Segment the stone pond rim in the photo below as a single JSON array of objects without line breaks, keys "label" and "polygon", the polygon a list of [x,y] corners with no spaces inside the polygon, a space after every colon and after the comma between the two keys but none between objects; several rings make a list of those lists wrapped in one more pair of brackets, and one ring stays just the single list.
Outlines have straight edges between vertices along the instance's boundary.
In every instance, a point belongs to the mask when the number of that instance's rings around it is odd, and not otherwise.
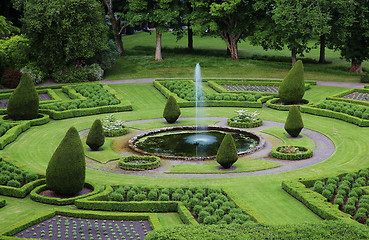
[{"label": "stone pond rim", "polygon": [[[151,153],[143,150],[135,146],[135,143],[140,139],[144,137],[161,133],[168,132],[183,131],[192,130],[196,130],[196,126],[178,126],[172,127],[163,128],[147,131],[143,133],[137,135],[129,140],[128,144],[131,149],[139,153],[146,155],[151,155],[166,159],[181,160],[214,160],[217,156],[190,156],[192,157],[185,156],[181,156],[167,155],[155,153]],[[265,146],[265,139],[259,135],[253,132],[242,129],[229,127],[209,126],[205,126],[200,128],[202,129],[206,127],[207,130],[214,130],[228,132],[240,133],[258,139],[258,145],[247,150],[238,152],[238,156],[241,156],[253,153],[261,149]]]}]

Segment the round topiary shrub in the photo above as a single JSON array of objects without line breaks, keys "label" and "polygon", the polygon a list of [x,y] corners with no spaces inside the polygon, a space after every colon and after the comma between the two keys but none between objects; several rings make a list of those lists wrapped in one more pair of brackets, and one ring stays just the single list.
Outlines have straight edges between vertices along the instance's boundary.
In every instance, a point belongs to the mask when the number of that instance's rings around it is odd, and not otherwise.
[{"label": "round topiary shrub", "polygon": [[282,82],[279,87],[278,94],[281,101],[281,102],[290,104],[293,103],[297,103],[301,102],[305,92],[304,74],[304,70],[303,65],[301,60],[300,60],[295,63],[295,64]]},{"label": "round topiary shrub", "polygon": [[334,200],[334,204],[336,204],[340,206],[340,207],[343,206],[344,202],[344,199],[342,198],[336,197]]},{"label": "round topiary shrub", "polygon": [[123,202],[124,200],[124,198],[122,194],[117,192],[114,192],[109,195],[109,200],[112,201]]},{"label": "round topiary shrub", "polygon": [[299,109],[296,105],[294,105],[290,107],[289,112],[284,128],[287,132],[289,134],[293,137],[295,137],[299,136],[300,133],[304,126]]},{"label": "round topiary shrub", "polygon": [[203,223],[205,218],[211,215],[210,214],[210,213],[206,211],[202,210],[199,212],[198,219],[198,221],[201,223]]},{"label": "round topiary shrub", "polygon": [[49,189],[60,195],[75,195],[83,189],[85,182],[85,169],[86,167],[84,151],[81,140],[77,131],[75,127],[71,127],[68,131],[63,139],[52,156],[49,162],[48,166],[46,170],[46,184]]},{"label": "round topiary shrub", "polygon": [[38,114],[39,104],[39,97],[30,76],[26,73],[22,75],[22,76],[19,84],[15,90],[10,97],[8,103],[7,107],[7,111],[9,118],[16,120],[29,120],[37,118]]},{"label": "round topiary shrub", "polygon": [[174,96],[172,95],[170,95],[170,97],[168,99],[163,112],[163,116],[169,124],[170,123],[174,123],[179,117],[181,113],[179,106]]},{"label": "round topiary shrub", "polygon": [[14,180],[11,180],[7,182],[7,186],[18,188],[21,187],[21,183],[19,181],[12,179]]},{"label": "round topiary shrub", "polygon": [[148,200],[151,201],[157,201],[158,199],[158,194],[157,190],[153,189],[149,191],[148,196]]},{"label": "round topiary shrub", "polygon": [[207,216],[206,218],[205,216],[203,223],[207,225],[214,224],[217,222],[217,218],[214,216]]},{"label": "round topiary shrub", "polygon": [[162,201],[169,201],[169,195],[167,194],[160,194],[159,199],[157,200]]},{"label": "round topiary shrub", "polygon": [[238,160],[238,156],[237,151],[234,140],[231,134],[227,133],[223,139],[219,148],[216,156],[216,160],[223,168],[227,169],[229,168]]},{"label": "round topiary shrub", "polygon": [[86,140],[86,144],[93,150],[95,151],[99,149],[104,143],[105,141],[105,137],[101,121],[98,119],[96,119],[93,124],[89,132]]},{"label": "round topiary shrub", "polygon": [[322,195],[327,198],[328,201],[330,201],[333,196],[333,194],[330,190],[326,189],[324,191],[323,189]]}]

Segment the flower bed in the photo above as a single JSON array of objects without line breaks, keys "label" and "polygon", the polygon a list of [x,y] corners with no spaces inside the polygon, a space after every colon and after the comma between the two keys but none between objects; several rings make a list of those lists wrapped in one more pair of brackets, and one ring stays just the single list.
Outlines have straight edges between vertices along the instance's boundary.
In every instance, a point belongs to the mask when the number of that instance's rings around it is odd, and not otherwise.
[{"label": "flower bed", "polygon": [[124,125],[124,121],[114,118],[116,117],[112,114],[108,116],[107,116],[103,119],[102,124],[105,136],[108,137],[115,137],[124,135],[128,133],[128,128]]},{"label": "flower bed", "polygon": [[299,146],[281,145],[283,146],[279,146],[272,148],[271,152],[271,156],[272,156],[279,159],[288,160],[300,160],[309,158],[313,156],[313,150],[305,147]]},{"label": "flower bed", "polygon": [[141,170],[151,170],[159,167],[161,162],[159,157],[153,156],[142,156],[132,155],[123,158],[119,161],[118,166],[123,169],[126,170],[140,171]]},{"label": "flower bed", "polygon": [[253,85],[221,85],[221,86],[229,91],[248,91],[266,93],[278,93],[279,86],[271,86]]},{"label": "flower bed", "polygon": [[256,112],[250,112],[247,110],[238,110],[236,111],[237,115],[236,116],[231,118],[227,119],[227,124],[231,127],[245,128],[258,127],[262,125],[262,119],[259,118],[260,113]]}]

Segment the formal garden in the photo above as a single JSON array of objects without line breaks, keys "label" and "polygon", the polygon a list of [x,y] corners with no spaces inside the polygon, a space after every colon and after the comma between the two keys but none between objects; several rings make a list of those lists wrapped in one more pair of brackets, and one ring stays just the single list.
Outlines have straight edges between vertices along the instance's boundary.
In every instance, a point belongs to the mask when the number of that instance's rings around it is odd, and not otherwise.
[{"label": "formal garden", "polygon": [[[273,3],[261,4],[257,0],[252,8],[243,1],[226,1],[222,4],[200,1],[152,1],[130,0],[126,2],[83,0],[28,1],[8,0],[1,7],[0,26],[0,239],[303,239],[369,239],[369,169],[368,150],[369,120],[368,55],[364,45],[357,51],[351,51],[357,32],[367,32],[369,28],[360,17],[369,15],[364,3],[346,1],[325,1],[325,5],[303,3],[299,5],[282,0],[277,0],[271,17],[266,13]],[[362,31],[351,32],[351,26],[358,21]],[[254,21],[252,16],[260,16],[264,21]],[[299,19],[288,22],[284,15]],[[232,31],[225,26],[235,22]]]}]

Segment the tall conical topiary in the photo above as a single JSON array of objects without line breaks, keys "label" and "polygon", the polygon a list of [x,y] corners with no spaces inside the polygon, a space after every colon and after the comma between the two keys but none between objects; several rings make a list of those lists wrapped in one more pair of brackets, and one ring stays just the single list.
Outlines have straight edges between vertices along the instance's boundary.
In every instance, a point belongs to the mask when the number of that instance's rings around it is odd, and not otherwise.
[{"label": "tall conical topiary", "polygon": [[303,98],[305,91],[304,74],[304,70],[303,65],[301,60],[300,60],[295,63],[295,64],[284,79],[280,85],[278,93],[280,99],[282,103],[288,103],[286,104],[295,103],[300,103]]},{"label": "tall conical topiary", "polygon": [[169,124],[170,123],[174,123],[179,117],[181,113],[179,106],[176,100],[172,94],[170,97],[169,97],[164,109],[163,116]]},{"label": "tall conical topiary", "polygon": [[48,166],[46,170],[46,183],[48,188],[58,194],[67,196],[74,195],[78,193],[83,189],[85,181],[85,171],[86,165],[84,151],[82,143],[78,133],[75,127],[71,127],[68,131],[63,139],[57,148],[50,160]]},{"label": "tall conical topiary", "polygon": [[236,148],[234,140],[231,134],[227,133],[223,139],[221,143],[217,153],[216,160],[223,168],[227,169],[231,167],[238,159],[237,149]]},{"label": "tall conical topiary", "polygon": [[16,120],[28,120],[32,119],[37,118],[38,114],[39,102],[39,97],[36,90],[32,80],[30,76],[27,73],[23,74],[17,87],[10,97],[8,103],[7,107],[7,111],[9,118]]},{"label": "tall conical topiary", "polygon": [[105,137],[104,132],[101,121],[98,119],[96,119],[93,124],[91,128],[87,137],[86,143],[91,149],[96,151],[97,150],[103,145],[105,141]]},{"label": "tall conical topiary", "polygon": [[293,137],[298,137],[301,131],[304,127],[303,121],[298,107],[295,105],[294,105],[290,107],[288,116],[286,120],[285,125],[284,127],[288,134],[292,136]]}]

